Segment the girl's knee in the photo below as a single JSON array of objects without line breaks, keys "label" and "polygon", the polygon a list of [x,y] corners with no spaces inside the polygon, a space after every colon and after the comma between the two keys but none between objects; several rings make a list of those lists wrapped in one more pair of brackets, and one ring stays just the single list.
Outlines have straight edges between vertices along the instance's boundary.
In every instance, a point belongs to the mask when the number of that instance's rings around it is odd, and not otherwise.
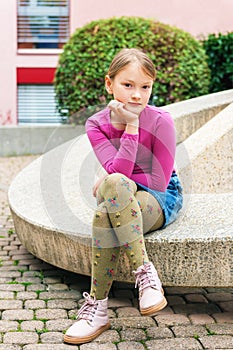
[{"label": "girl's knee", "polygon": [[122,181],[121,179],[126,178],[124,179],[129,179],[126,176],[120,173],[114,173],[107,175],[107,176],[104,181],[106,183],[110,186],[112,187]]},{"label": "girl's knee", "polygon": [[137,200],[141,210],[143,219],[143,231],[144,233],[156,230],[162,227],[162,226],[164,222],[164,214],[162,209],[159,203],[156,198],[149,193],[145,191],[138,191],[135,197]]},{"label": "girl's knee", "polygon": [[100,191],[104,198],[104,194],[107,192],[111,191],[112,193],[115,192],[119,192],[120,189],[124,188],[129,191],[132,192],[136,192],[136,190],[137,188],[135,183],[126,176],[120,173],[114,173],[107,175],[100,187]]}]

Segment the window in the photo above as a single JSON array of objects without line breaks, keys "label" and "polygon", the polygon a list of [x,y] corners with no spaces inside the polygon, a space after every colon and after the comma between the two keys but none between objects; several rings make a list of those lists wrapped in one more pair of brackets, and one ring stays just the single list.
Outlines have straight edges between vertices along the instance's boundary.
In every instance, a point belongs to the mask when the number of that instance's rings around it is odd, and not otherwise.
[{"label": "window", "polygon": [[40,124],[59,124],[64,120],[59,114],[56,108],[55,94],[53,85],[49,84],[31,85],[33,84],[18,84],[18,124],[34,124],[32,123]]},{"label": "window", "polygon": [[18,31],[18,48],[50,48],[48,49],[57,48],[61,48],[68,39],[69,35],[69,0],[18,0],[18,21],[17,25]]}]

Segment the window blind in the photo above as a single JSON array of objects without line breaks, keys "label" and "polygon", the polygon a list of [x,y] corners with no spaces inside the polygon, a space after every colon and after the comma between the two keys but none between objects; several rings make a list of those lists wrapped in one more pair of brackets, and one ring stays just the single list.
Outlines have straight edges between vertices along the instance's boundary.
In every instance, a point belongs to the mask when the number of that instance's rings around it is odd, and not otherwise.
[{"label": "window blind", "polygon": [[33,123],[40,124],[59,124],[64,120],[59,114],[56,108],[55,94],[53,85],[23,85],[18,85],[18,124],[29,124]]},{"label": "window blind", "polygon": [[24,44],[31,44],[35,48],[54,48],[59,47],[59,44],[64,44],[67,40],[69,36],[69,0],[18,0],[18,43],[20,48]]}]

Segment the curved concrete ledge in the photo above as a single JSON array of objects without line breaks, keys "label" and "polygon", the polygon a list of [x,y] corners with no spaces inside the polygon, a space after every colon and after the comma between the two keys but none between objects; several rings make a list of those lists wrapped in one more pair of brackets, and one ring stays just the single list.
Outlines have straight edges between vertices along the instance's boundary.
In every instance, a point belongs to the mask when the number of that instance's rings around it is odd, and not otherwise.
[{"label": "curved concrete ledge", "polygon": [[195,132],[218,113],[231,103],[233,102],[233,89],[202,96],[179,102],[162,107],[169,112],[170,112],[174,119],[176,129],[177,133],[177,144],[181,143]]},{"label": "curved concrete ledge", "polygon": [[184,188],[189,192],[189,188],[192,188],[192,193],[233,193],[233,109],[233,102],[196,132],[186,139],[183,143],[178,145],[176,153],[177,166],[180,171],[180,175]]},{"label": "curved concrete ledge", "polygon": [[[177,221],[163,230],[157,231],[146,235],[146,245],[151,259],[155,264],[165,286],[233,286],[233,258],[232,254],[233,226],[232,210],[233,202],[233,194],[230,190],[229,181],[232,187],[232,153],[233,105],[229,105],[180,145],[177,150],[177,167],[184,182],[185,196],[185,205]],[[71,271],[87,275],[91,274],[91,223],[96,201],[92,198],[91,189],[99,166],[94,156],[86,135],[81,136],[66,143],[41,156],[22,171],[18,175],[12,183],[9,190],[9,202],[12,213],[17,234],[24,245],[31,253],[52,264]],[[133,281],[131,275],[127,258],[123,255],[121,259],[118,273],[116,279],[120,281]],[[212,180],[218,170],[222,168],[224,162],[229,162],[229,166],[224,166],[224,180],[219,185]],[[196,179],[195,174],[197,164],[202,170]],[[194,180],[201,183],[200,192],[194,185]],[[190,194],[190,185],[196,190]],[[213,157],[216,161],[213,167],[212,161]],[[209,185],[211,180],[215,187]],[[206,169],[211,169],[207,174]]]}]

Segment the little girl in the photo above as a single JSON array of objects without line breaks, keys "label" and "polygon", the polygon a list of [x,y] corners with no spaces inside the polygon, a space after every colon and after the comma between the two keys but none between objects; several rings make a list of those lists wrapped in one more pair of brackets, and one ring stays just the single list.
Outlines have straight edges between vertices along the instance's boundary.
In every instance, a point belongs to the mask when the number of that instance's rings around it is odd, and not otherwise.
[{"label": "little girl", "polygon": [[86,131],[94,151],[106,174],[97,181],[93,189],[93,194],[97,199],[97,208],[93,219],[92,246],[92,266],[91,289],[90,294],[84,293],[85,302],[78,312],[78,321],[69,328],[64,336],[64,341],[71,344],[79,344],[91,341],[110,327],[107,311],[108,307],[108,296],[117,268],[120,250],[124,251],[128,258],[139,289],[139,307],[142,315],[152,316],[167,305],[160,280],[155,268],[148,258],[143,235],[148,232],[163,228],[176,219],[178,212],[182,206],[182,189],[174,168],[174,161],[176,145],[174,122],[170,115],[162,109],[148,105],[156,73],[153,63],[145,53],[137,49],[123,49],[114,58],[105,79],[105,86],[108,93],[113,95],[113,100],[109,103],[108,107],[89,118],[86,123]]}]

